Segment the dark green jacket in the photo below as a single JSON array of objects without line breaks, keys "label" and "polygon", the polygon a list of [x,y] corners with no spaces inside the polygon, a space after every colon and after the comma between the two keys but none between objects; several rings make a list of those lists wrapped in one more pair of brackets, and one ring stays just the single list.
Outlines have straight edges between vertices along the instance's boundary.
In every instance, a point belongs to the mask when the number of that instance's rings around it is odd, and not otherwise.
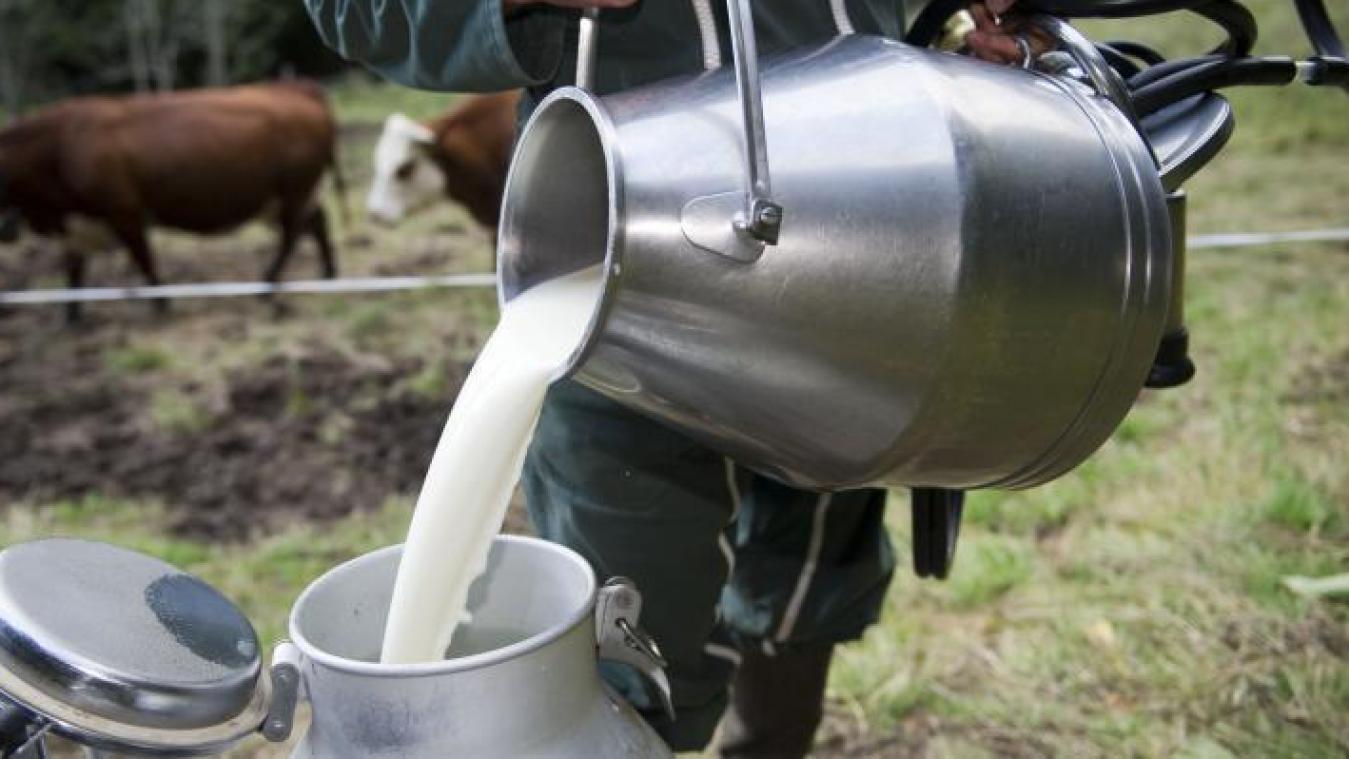
[{"label": "dark green jacket", "polygon": [[[545,5],[531,6],[505,19],[499,0],[305,0],[323,40],[347,58],[365,64],[387,78],[415,88],[451,91],[493,91],[526,86],[536,98],[556,86],[572,83],[575,69],[576,13]],[[641,0],[632,8],[601,12],[595,89],[602,94],[677,75],[702,71],[709,52],[729,64],[731,57],[724,0]],[[753,3],[759,51],[763,54],[823,41],[839,33],[840,25],[858,32],[898,37],[902,29],[902,0],[759,0]],[[702,31],[712,27],[699,23],[699,12],[714,15],[718,50],[705,50]]]}]

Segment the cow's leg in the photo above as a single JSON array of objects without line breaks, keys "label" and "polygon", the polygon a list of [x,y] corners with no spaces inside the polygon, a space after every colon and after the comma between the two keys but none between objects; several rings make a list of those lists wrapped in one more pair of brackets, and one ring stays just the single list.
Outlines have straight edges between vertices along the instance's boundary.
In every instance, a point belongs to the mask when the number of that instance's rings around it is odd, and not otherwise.
[{"label": "cow's leg", "polygon": [[[147,233],[143,226],[129,224],[120,226],[115,230],[126,246],[134,263],[144,277],[148,286],[157,286],[161,284],[156,268],[152,251],[148,241]],[[165,298],[155,298],[152,302],[153,309],[160,315],[166,314],[169,307],[169,301]]]},{"label": "cow's leg", "polygon": [[324,278],[331,279],[335,278],[338,272],[334,250],[329,231],[329,227],[325,212],[321,207],[315,206],[309,214],[306,227],[308,232],[314,239],[319,249],[321,273]]},{"label": "cow's leg", "polygon": [[280,221],[280,236],[277,254],[265,273],[265,280],[272,283],[278,282],[293,251],[302,227],[302,216],[289,212],[283,212]]},{"label": "cow's leg", "polygon": [[[263,276],[268,283],[278,283],[304,226],[303,216],[286,209],[280,216],[279,230],[280,236],[277,254]],[[262,300],[270,304],[274,318],[284,317],[288,312],[288,308],[272,294],[263,294]]]},{"label": "cow's leg", "polygon": [[[62,251],[68,287],[72,289],[78,289],[84,287],[84,278],[86,266],[86,259],[83,251],[68,244],[63,246]],[[82,305],[79,301],[66,304],[66,324],[75,324],[81,320]]]}]

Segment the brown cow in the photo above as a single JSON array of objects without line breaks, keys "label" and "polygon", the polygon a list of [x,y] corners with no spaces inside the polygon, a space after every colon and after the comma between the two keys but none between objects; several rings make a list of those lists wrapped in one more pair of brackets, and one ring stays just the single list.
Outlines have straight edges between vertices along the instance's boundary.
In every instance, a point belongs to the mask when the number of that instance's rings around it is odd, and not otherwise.
[{"label": "brown cow", "polygon": [[448,113],[422,124],[396,112],[387,118],[374,152],[374,178],[365,204],[370,215],[380,221],[393,224],[443,194],[462,204],[476,221],[492,231],[496,228],[505,181],[511,158],[520,93],[516,91],[468,97]]},{"label": "brown cow", "polygon": [[[311,234],[319,246],[323,275],[335,277],[336,267],[325,216],[315,201],[315,189],[329,166],[341,191],[335,156],[335,124],[321,89],[311,82],[288,82],[117,98],[93,97],[68,100],[28,116],[0,131],[0,217],[10,208],[37,234],[62,240],[70,287],[82,286],[85,254],[98,242],[124,245],[149,284],[160,284],[146,231],[152,225],[206,234],[224,233],[264,214],[273,217],[280,227],[280,249],[264,276],[276,282],[300,234]],[[78,304],[72,304],[67,315],[78,318]]]}]

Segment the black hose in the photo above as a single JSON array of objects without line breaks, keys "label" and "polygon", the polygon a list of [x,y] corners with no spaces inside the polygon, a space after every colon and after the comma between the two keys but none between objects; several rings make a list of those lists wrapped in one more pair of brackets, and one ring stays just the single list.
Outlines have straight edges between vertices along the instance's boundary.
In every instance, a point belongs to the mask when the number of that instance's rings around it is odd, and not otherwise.
[{"label": "black hose", "polygon": [[29,728],[33,721],[32,715],[26,710],[21,707],[5,701],[0,701],[0,757],[9,757],[29,741]]},{"label": "black hose", "polygon": [[1311,70],[1307,73],[1306,80],[1307,84],[1315,86],[1331,86],[1343,88],[1349,91],[1349,61],[1341,57],[1332,57],[1314,56],[1307,61],[1311,64]]},{"label": "black hose", "polygon": [[1176,11],[1189,10],[1196,6],[1204,4],[1212,0],[1021,0],[1016,7],[1020,10],[1046,13],[1066,18],[1128,18],[1153,15]]},{"label": "black hose", "polygon": [[1227,33],[1228,39],[1210,52],[1231,57],[1244,57],[1250,55],[1256,41],[1258,33],[1255,19],[1246,7],[1231,0],[1209,0],[1211,1],[1191,8],[1192,12],[1205,18],[1220,26]]},{"label": "black hose", "polygon": [[1207,55],[1169,60],[1143,70],[1138,74],[1128,80],[1128,84],[1131,90],[1137,90],[1151,83],[1180,72],[1202,65],[1220,62],[1227,58],[1216,54],[1207,54]]},{"label": "black hose", "polygon": [[1096,46],[1098,51],[1109,65],[1126,80],[1136,75],[1141,71],[1135,60],[1107,43],[1097,43]]},{"label": "black hose", "polygon": [[1322,0],[1294,0],[1302,24],[1318,55],[1323,57],[1346,58],[1345,48],[1331,20]]},{"label": "black hose", "polygon": [[1143,62],[1150,66],[1154,66],[1163,63],[1166,59],[1160,52],[1145,44],[1136,41],[1122,40],[1112,40],[1105,43],[1110,47],[1125,55]]},{"label": "black hose", "polygon": [[1297,66],[1290,57],[1248,57],[1215,61],[1179,71],[1135,90],[1132,97],[1137,114],[1141,118],[1166,106],[1197,94],[1225,87],[1240,85],[1285,85],[1297,76]]}]

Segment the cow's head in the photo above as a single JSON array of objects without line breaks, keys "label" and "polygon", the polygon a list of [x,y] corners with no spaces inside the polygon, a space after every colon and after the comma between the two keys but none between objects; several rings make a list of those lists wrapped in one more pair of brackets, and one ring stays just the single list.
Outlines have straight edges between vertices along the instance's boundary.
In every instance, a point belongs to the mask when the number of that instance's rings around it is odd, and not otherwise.
[{"label": "cow's head", "polygon": [[444,192],[444,174],[428,156],[428,151],[434,148],[435,135],[429,128],[399,113],[395,113],[386,119],[374,153],[374,175],[366,201],[367,212],[375,219],[388,223],[396,223],[407,215],[428,205]]}]

